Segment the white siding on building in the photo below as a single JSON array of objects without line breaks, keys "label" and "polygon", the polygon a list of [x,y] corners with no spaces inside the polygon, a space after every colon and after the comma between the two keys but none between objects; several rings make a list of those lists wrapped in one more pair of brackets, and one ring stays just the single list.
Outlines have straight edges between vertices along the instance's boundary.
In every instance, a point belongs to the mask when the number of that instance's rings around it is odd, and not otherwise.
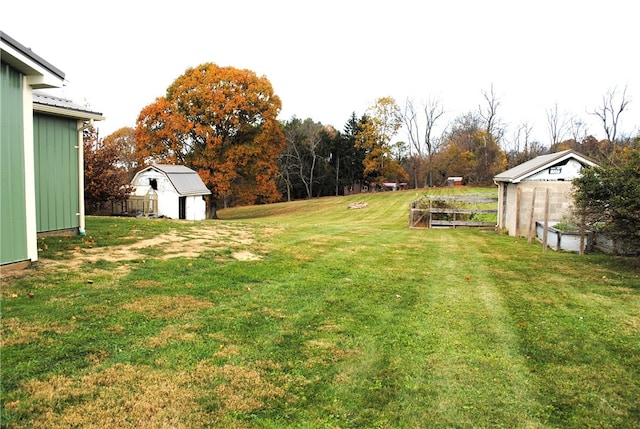
[{"label": "white siding on building", "polygon": [[583,167],[581,163],[574,159],[569,159],[565,165],[558,166],[545,169],[527,178],[526,181],[571,181],[579,176]]},{"label": "white siding on building", "polygon": [[204,220],[206,217],[206,203],[203,196],[191,196],[186,198],[186,219],[191,220]]},{"label": "white siding on building", "polygon": [[[202,220],[206,219],[206,203],[202,194],[192,195],[184,195],[180,194],[167,174],[154,166],[141,171],[133,179],[132,184],[135,188],[135,192],[131,195],[142,198],[146,198],[150,194],[155,194],[156,204],[155,210],[149,210],[159,216],[163,216],[175,219],[180,219],[180,202],[182,197],[184,200],[184,219],[191,220]],[[199,182],[204,192],[209,192],[202,183],[195,172],[190,172],[195,175],[195,179]],[[178,166],[170,166],[170,170],[179,168],[182,172],[184,178],[184,170],[190,171],[184,167]],[[166,170],[168,166],[163,166]],[[185,183],[184,179],[181,183]]]}]

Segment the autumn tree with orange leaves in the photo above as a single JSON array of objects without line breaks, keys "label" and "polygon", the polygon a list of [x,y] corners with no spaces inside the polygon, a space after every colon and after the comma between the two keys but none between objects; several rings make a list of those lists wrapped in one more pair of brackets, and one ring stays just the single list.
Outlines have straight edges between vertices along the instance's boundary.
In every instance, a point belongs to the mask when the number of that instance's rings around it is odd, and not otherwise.
[{"label": "autumn tree with orange leaves", "polygon": [[134,189],[130,186],[128,172],[120,163],[120,150],[113,140],[99,139],[95,129],[93,126],[83,131],[84,175],[84,196],[87,214],[110,213],[109,203],[125,201]]},{"label": "autumn tree with orange leaves", "polygon": [[402,125],[401,112],[395,101],[392,97],[381,97],[369,108],[360,124],[360,128],[356,137],[356,148],[365,150],[365,157],[363,162],[365,179],[371,183],[381,183],[389,181],[400,182],[408,180],[408,175],[399,162],[393,157],[391,140]]},{"label": "autumn tree with orange leaves", "polygon": [[434,167],[436,174],[435,183],[441,185],[445,184],[448,176],[463,176],[465,184],[474,185],[488,185],[492,183],[493,177],[508,167],[506,155],[496,142],[495,138],[483,126],[483,118],[471,112],[456,118],[450,130],[445,137],[443,146],[434,159]]},{"label": "autumn tree with orange leaves", "polygon": [[139,161],[136,149],[134,136],[135,130],[130,127],[123,127],[104,138],[104,145],[110,147],[114,147],[119,155],[116,163],[117,167],[124,169],[127,173],[129,181],[132,179],[139,168]]},{"label": "autumn tree with orange leaves", "polygon": [[277,159],[285,144],[284,135],[276,118],[281,107],[281,101],[274,93],[271,83],[264,77],[258,77],[253,71],[219,66],[212,63],[206,63],[187,70],[169,86],[165,96],[159,98],[140,112],[137,122],[135,137],[137,154],[145,164],[159,163],[180,164],[195,169],[212,193],[208,203],[208,217],[216,218],[216,208],[220,206],[274,202],[281,198],[275,182],[278,174]]}]

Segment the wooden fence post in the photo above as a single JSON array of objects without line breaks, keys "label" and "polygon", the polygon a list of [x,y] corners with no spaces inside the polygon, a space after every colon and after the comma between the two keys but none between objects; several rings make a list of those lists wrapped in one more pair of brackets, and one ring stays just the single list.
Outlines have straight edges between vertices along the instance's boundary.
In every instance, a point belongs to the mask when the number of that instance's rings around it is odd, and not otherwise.
[{"label": "wooden fence post", "polygon": [[521,189],[522,188],[518,187],[516,193],[516,198],[515,211],[516,209],[515,218],[515,236],[517,237],[521,236],[520,233],[519,227],[520,223],[520,216],[521,194]]},{"label": "wooden fence post", "polygon": [[580,231],[580,244],[579,253],[580,255],[584,255],[585,251],[585,243],[586,225],[585,227],[586,217],[585,210],[583,209],[581,214]]},{"label": "wooden fence post", "polygon": [[544,215],[544,219],[543,242],[543,252],[547,252],[548,242],[547,244],[548,234],[549,211],[550,195],[550,191],[547,187],[545,196]]},{"label": "wooden fence post", "polygon": [[537,188],[533,188],[533,193],[530,211],[528,230],[528,244],[531,244],[535,229],[534,214],[536,199],[536,194]]}]

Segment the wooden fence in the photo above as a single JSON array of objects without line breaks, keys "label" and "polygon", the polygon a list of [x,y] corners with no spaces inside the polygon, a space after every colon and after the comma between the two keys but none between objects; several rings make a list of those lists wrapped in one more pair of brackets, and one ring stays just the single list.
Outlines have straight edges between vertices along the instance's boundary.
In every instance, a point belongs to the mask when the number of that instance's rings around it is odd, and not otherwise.
[{"label": "wooden fence", "polygon": [[497,207],[498,199],[497,195],[477,194],[460,194],[458,195],[426,195],[412,202],[410,207],[409,228],[457,227],[494,227],[497,222]]},{"label": "wooden fence", "polygon": [[150,200],[150,198],[145,196],[140,196],[130,195],[127,200],[120,202],[112,202],[112,215],[127,215],[131,216],[142,215],[146,215],[154,212],[157,204],[154,200]]}]

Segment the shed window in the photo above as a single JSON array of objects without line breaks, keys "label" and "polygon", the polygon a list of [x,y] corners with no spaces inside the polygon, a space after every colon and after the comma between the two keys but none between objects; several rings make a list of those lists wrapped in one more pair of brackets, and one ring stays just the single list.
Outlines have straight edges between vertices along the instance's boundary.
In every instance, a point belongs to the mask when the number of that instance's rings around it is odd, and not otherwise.
[{"label": "shed window", "polygon": [[549,169],[549,174],[561,174],[562,170],[562,167],[553,167]]},{"label": "shed window", "polygon": [[157,180],[154,178],[150,179],[149,180],[149,185],[150,185],[152,189],[157,191]]}]

